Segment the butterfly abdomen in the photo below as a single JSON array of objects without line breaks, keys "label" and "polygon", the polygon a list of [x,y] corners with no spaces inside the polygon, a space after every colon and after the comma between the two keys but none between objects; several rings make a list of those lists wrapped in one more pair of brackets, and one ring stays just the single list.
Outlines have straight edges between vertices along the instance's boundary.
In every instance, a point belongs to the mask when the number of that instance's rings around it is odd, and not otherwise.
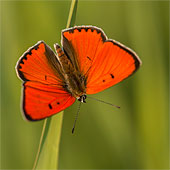
[{"label": "butterfly abdomen", "polygon": [[70,60],[66,55],[63,50],[62,50],[58,44],[55,44],[55,48],[58,55],[58,59],[62,67],[63,71],[65,74],[69,74],[75,70]]},{"label": "butterfly abdomen", "polygon": [[69,91],[74,97],[78,98],[83,95],[84,95],[86,90],[85,91],[86,87],[85,81],[82,80],[82,76],[74,67],[70,58],[64,52],[57,43],[56,45],[55,43],[55,48],[58,55],[58,59],[60,63],[64,73],[65,81],[67,86],[65,86],[67,91]]}]

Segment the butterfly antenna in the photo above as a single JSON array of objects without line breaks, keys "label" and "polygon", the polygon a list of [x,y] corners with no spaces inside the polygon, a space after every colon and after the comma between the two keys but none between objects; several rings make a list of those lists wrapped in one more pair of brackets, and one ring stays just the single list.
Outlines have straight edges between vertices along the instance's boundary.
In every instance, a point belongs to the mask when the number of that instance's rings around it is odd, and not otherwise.
[{"label": "butterfly antenna", "polygon": [[120,106],[115,105],[104,101],[96,98],[90,97],[88,95],[88,98],[101,102],[115,107],[120,109]]},{"label": "butterfly antenna", "polygon": [[72,130],[72,135],[74,133],[75,127],[78,117],[78,115],[80,111],[81,102],[80,101],[78,108],[74,122]]}]

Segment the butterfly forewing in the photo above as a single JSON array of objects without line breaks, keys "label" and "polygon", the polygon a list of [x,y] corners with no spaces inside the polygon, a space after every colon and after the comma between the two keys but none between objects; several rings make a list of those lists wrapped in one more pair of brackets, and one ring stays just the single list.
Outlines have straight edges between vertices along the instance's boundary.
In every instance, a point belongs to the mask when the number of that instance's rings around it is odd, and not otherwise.
[{"label": "butterfly forewing", "polygon": [[74,61],[74,65],[78,65],[78,67],[79,71],[83,74],[87,74],[89,72],[88,71],[92,65],[93,61],[95,58],[99,49],[101,48],[103,43],[102,38],[105,38],[103,37],[102,37],[100,29],[94,29],[91,27],[73,27],[75,28],[67,29],[62,31],[62,43],[64,51],[68,54],[72,61]]},{"label": "butterfly forewing", "polygon": [[57,60],[56,56],[52,50],[42,41],[41,41],[29,49],[28,50],[28,51],[23,54],[17,64],[17,71],[20,78],[25,81],[37,81],[46,84],[61,84],[61,82],[63,78],[60,67],[59,63]]},{"label": "butterfly forewing", "polygon": [[132,50],[126,47],[120,43],[113,40],[108,39],[102,30],[96,27],[88,26],[84,26],[80,27],[76,27],[69,29],[64,30],[62,34],[63,36],[62,42],[63,44],[63,48],[70,53],[67,46],[71,46],[73,50],[72,54],[76,58],[80,72],[87,77],[86,93],[91,94],[99,92],[114,85],[133,74],[139,67],[141,63],[140,59],[137,56]]}]

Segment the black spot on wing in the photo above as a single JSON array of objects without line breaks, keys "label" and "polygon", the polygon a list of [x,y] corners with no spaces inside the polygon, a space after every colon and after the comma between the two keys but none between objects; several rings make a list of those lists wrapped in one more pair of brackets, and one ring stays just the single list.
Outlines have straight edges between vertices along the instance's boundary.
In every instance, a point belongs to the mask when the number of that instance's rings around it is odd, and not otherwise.
[{"label": "black spot on wing", "polygon": [[60,103],[61,102],[57,102],[58,106]]},{"label": "black spot on wing", "polygon": [[32,48],[36,50],[39,49],[39,44],[36,45]]},{"label": "black spot on wing", "polygon": [[[24,54],[23,59],[27,60],[27,55],[25,55]],[[31,54],[32,54],[32,53],[31,52]]]},{"label": "black spot on wing", "polygon": [[31,50],[27,52],[27,55],[32,55],[32,51],[34,48],[31,49]]},{"label": "black spot on wing", "polygon": [[113,73],[112,75],[111,73],[110,75],[113,80],[114,76]]},{"label": "black spot on wing", "polygon": [[52,105],[50,104],[48,104],[48,106],[51,110],[52,109]]},{"label": "black spot on wing", "polygon": [[87,56],[87,57],[91,62],[91,58]]},{"label": "black spot on wing", "polygon": [[20,64],[24,64],[24,61],[22,60],[21,59]]},{"label": "black spot on wing", "polygon": [[86,27],[84,28],[86,32],[91,28],[88,27]]},{"label": "black spot on wing", "polygon": [[105,82],[105,80],[102,81]]},{"label": "black spot on wing", "polygon": [[95,29],[91,28],[91,32],[94,32],[94,30]]},{"label": "black spot on wing", "polygon": [[78,31],[81,32],[81,28],[77,28]]}]

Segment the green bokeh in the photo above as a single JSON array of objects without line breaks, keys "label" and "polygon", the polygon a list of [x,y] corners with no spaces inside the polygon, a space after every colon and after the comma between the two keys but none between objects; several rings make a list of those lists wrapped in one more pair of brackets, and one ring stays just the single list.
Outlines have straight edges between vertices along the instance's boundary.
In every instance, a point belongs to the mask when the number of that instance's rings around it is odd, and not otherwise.
[{"label": "green bokeh", "polygon": [[[59,168],[64,169],[168,169],[169,159],[169,146],[168,130],[169,120],[168,109],[169,99],[168,97],[169,91],[169,1],[79,1],[76,21],[76,25],[94,25],[102,28],[108,37],[117,40],[135,50],[142,60],[143,64],[137,73],[119,84],[93,96],[103,100],[121,106],[120,110],[98,102],[87,99],[87,104],[82,105],[75,133],[73,136],[71,131],[78,105],[77,103],[65,110],[61,142]],[[34,161],[38,146],[43,121],[37,122],[30,122],[24,121],[21,115],[20,103],[21,95],[21,81],[16,77],[15,66],[18,59],[27,49],[38,41],[43,40],[52,47],[54,43],[60,42],[60,38],[61,30],[65,28],[67,20],[70,5],[70,1],[1,1],[1,90],[1,165],[2,169],[31,169]]]}]

